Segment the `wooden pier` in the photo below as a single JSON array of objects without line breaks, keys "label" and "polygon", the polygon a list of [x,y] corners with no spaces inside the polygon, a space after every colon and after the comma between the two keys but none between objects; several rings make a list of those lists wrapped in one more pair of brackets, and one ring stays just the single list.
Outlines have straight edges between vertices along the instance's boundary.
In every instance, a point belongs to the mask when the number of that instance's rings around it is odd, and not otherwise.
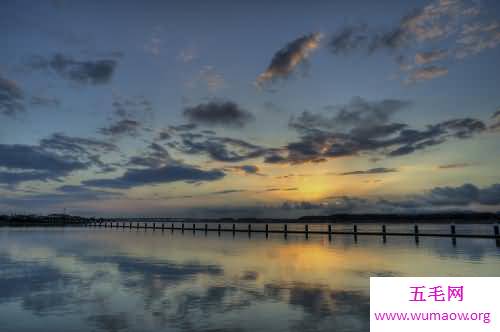
[{"label": "wooden pier", "polygon": [[430,232],[423,232],[419,229],[419,225],[414,225],[412,232],[393,232],[387,231],[387,226],[383,224],[380,231],[360,231],[357,224],[352,224],[352,230],[335,230],[335,225],[329,224],[327,230],[311,230],[308,224],[304,224],[302,230],[298,229],[289,229],[288,224],[273,224],[276,226],[281,226],[280,229],[270,229],[268,224],[259,225],[265,227],[264,229],[253,227],[257,224],[237,224],[233,223],[231,227],[225,227],[220,223],[206,223],[201,225],[185,223],[175,224],[176,223],[136,222],[105,221],[85,224],[87,227],[110,228],[137,229],[147,229],[163,231],[179,231],[183,232],[190,231],[194,233],[199,232],[235,233],[246,233],[250,234],[254,233],[277,234],[282,234],[286,237],[289,234],[303,234],[307,237],[315,234],[328,235],[330,239],[333,235],[351,235],[355,237],[360,236],[379,236],[383,237],[385,242],[386,237],[391,236],[415,237],[416,241],[421,237],[442,237],[455,239],[460,238],[497,239],[497,245],[500,245],[500,233],[498,224],[492,225],[492,232],[489,234],[473,234],[457,233],[455,224],[450,224],[450,233]]}]

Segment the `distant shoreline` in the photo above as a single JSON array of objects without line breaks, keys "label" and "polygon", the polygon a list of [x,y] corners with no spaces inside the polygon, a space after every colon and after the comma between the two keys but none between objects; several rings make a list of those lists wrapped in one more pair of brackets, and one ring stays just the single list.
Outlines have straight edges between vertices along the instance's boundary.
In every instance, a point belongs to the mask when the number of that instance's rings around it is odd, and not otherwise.
[{"label": "distant shoreline", "polygon": [[37,226],[41,227],[48,226],[79,226],[91,223],[107,222],[114,221],[112,222],[141,223],[151,223],[155,222],[160,223],[217,223],[258,224],[262,223],[274,224],[278,223],[299,224],[309,223],[314,224],[392,224],[396,223],[401,224],[448,224],[452,223],[461,224],[491,224],[500,222],[500,214],[496,213],[435,213],[433,214],[338,214],[326,216],[305,216],[295,219],[263,218],[163,218],[90,218],[58,214],[43,216],[28,215],[0,216],[0,226]]}]

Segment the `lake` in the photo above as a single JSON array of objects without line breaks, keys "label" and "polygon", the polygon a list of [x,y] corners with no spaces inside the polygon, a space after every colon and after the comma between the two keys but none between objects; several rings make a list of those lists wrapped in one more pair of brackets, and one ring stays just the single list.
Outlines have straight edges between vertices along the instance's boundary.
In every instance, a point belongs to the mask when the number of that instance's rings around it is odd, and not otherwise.
[{"label": "lake", "polygon": [[[386,243],[380,236],[358,236],[336,235],[329,241],[328,236],[289,234],[285,240],[283,234],[254,234],[223,232],[196,233],[165,230],[90,228],[0,228],[0,319],[2,332],[47,331],[369,331],[369,276],[500,276],[500,250],[493,239],[459,239],[421,237],[417,244],[413,237],[387,237]],[[491,233],[492,225],[457,225],[457,230]],[[449,232],[449,225],[426,225],[436,231]],[[412,225],[395,225],[397,229],[411,229]],[[321,228],[325,225],[312,225],[310,229]],[[376,226],[360,225],[360,230]]]}]

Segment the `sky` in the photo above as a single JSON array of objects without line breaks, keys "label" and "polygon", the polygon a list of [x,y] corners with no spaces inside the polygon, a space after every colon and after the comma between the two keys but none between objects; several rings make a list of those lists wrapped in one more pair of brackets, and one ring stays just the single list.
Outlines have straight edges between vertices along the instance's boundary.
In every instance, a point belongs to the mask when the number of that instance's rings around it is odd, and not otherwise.
[{"label": "sky", "polygon": [[372,1],[61,1],[6,1],[0,4],[0,183],[0,213],[67,213],[88,216],[237,217],[291,217],[345,213],[413,213],[457,210],[500,211],[500,3],[495,0]]}]

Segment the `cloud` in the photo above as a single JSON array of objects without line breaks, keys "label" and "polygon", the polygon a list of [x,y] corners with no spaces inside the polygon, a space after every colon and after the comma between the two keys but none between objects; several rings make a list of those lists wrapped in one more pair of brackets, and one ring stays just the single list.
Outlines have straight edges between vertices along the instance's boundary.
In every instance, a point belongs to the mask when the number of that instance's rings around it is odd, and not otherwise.
[{"label": "cloud", "polygon": [[329,116],[304,111],[300,116],[291,118],[290,127],[294,128],[299,134],[299,140],[289,143],[281,149],[268,150],[265,156],[265,163],[289,163],[320,162],[332,158],[365,154],[380,154],[390,157],[406,155],[433,146],[440,145],[453,138],[466,139],[483,132],[488,128],[481,120],[470,118],[453,119],[427,126],[423,129],[411,129],[407,123],[392,122],[393,115],[411,105],[410,102],[397,100],[367,101],[358,97],[346,105],[330,108],[335,111],[335,115]]},{"label": "cloud", "polygon": [[321,203],[315,203],[304,201],[300,201],[302,202],[284,202],[281,207],[281,209],[286,210],[310,210],[321,209],[325,207],[325,204]]},{"label": "cloud", "polygon": [[329,49],[336,55],[341,54],[348,54],[352,52],[356,51],[362,48],[366,47],[369,38],[367,33],[367,29],[368,29],[366,25],[356,25],[354,26],[346,26],[342,28],[337,32],[333,34],[328,44]]},{"label": "cloud", "polygon": [[137,169],[129,169],[120,177],[109,179],[101,179],[87,180],[82,182],[84,185],[94,187],[114,188],[127,189],[139,186],[169,183],[180,181],[194,183],[208,181],[214,181],[222,179],[225,175],[223,171],[215,169],[209,170],[204,170],[197,167],[178,163],[157,168]]},{"label": "cloud", "polygon": [[500,45],[500,24],[497,20],[489,23],[483,22],[477,22],[464,25],[461,32],[461,35],[457,42],[458,46],[456,50],[456,58],[463,59],[470,56],[478,54],[486,50],[495,48]]},{"label": "cloud", "polygon": [[65,79],[82,84],[102,84],[109,83],[114,73],[117,63],[116,59],[106,59],[91,61],[89,60],[85,61],[72,59],[72,57],[61,54],[56,54],[49,59],[42,57],[35,57],[29,66],[34,69],[51,69]]},{"label": "cloud", "polygon": [[123,136],[131,136],[133,137],[138,136],[141,125],[138,121],[129,119],[122,119],[117,122],[112,124],[107,127],[100,128],[98,131],[103,135],[116,137]]},{"label": "cloud", "polygon": [[409,13],[402,17],[396,25],[387,29],[380,30],[369,28],[366,24],[358,25],[351,25],[343,27],[337,32],[332,35],[329,42],[330,50],[335,54],[345,54],[360,50],[365,50],[369,54],[379,50],[388,50],[392,52],[405,48],[409,48],[418,42],[430,41],[443,38],[449,35],[455,31],[456,21],[457,17],[464,16],[461,1],[444,1],[438,0],[421,8],[413,10]]},{"label": "cloud", "polygon": [[13,145],[0,144],[0,154],[3,158],[0,158],[0,167],[4,167],[8,169],[33,170],[38,170],[64,173],[86,168],[85,164],[70,158],[46,151],[41,148],[36,146],[22,145],[17,144]]},{"label": "cloud", "polygon": [[365,170],[350,171],[348,172],[340,173],[339,175],[343,176],[352,175],[363,175],[376,174],[380,174],[398,172],[398,170],[394,168],[388,168],[381,167],[377,168],[373,168]]},{"label": "cloud", "polygon": [[41,140],[40,141],[40,147],[45,150],[72,156],[72,158],[85,161],[89,166],[95,166],[100,169],[100,172],[110,172],[116,170],[112,165],[101,160],[101,156],[108,155],[113,152],[118,152],[118,148],[115,144],[95,139],[68,136],[62,133],[55,133],[50,136]]},{"label": "cloud", "polygon": [[447,57],[448,55],[448,51],[446,50],[432,50],[434,51],[424,52],[417,52],[415,56],[415,63],[420,65],[438,61]]},{"label": "cloud", "polygon": [[484,207],[491,207],[500,205],[500,184],[493,184],[489,186],[481,188],[471,184],[465,184],[455,187],[435,187],[420,194],[405,196],[389,199],[381,197],[373,197],[369,198],[346,196],[338,196],[328,197],[318,202],[310,202],[306,201],[298,202],[284,202],[281,207],[282,210],[297,210],[301,211],[314,210],[314,214],[321,214],[325,215],[343,213],[417,213],[443,211],[457,209],[463,210],[474,205],[480,205]]},{"label": "cloud", "polygon": [[4,115],[14,117],[17,113],[25,111],[23,102],[24,100],[24,94],[22,90],[15,81],[10,80],[0,76],[0,113]]},{"label": "cloud", "polygon": [[296,187],[292,187],[288,188],[268,188],[260,192],[269,192],[286,191],[296,191],[300,189]]},{"label": "cloud", "polygon": [[500,110],[499,108],[492,116],[493,124],[491,124],[489,128],[492,130],[500,130]]},{"label": "cloud", "polygon": [[58,179],[65,176],[74,171],[87,169],[89,164],[71,156],[67,155],[62,155],[47,151],[38,146],[20,145],[12,145],[0,144],[0,178],[0,183],[11,185],[16,185],[19,183],[27,181],[44,181]]},{"label": "cloud", "polygon": [[[381,29],[370,27],[366,24],[348,25],[340,28],[329,37],[328,46],[333,55],[347,55],[357,52],[362,52],[369,56],[381,50],[387,50],[402,70],[407,71],[416,67],[409,63],[404,63],[406,58],[411,57],[417,66],[426,65],[453,56],[460,59],[500,46],[500,23],[496,20],[488,20],[485,15],[478,15],[485,12],[476,1],[458,0],[436,0],[424,6],[408,13],[395,25]],[[432,79],[447,74],[447,68],[431,66],[423,68],[416,68],[405,81],[411,83]],[[427,47],[433,47],[439,42],[445,44],[447,49],[441,48],[426,52],[418,51]]]},{"label": "cloud", "polygon": [[173,161],[168,152],[164,147],[156,143],[151,143],[146,151],[143,155],[135,156],[131,157],[126,165],[133,166],[142,166],[152,168],[156,168],[160,167],[165,164]]},{"label": "cloud", "polygon": [[5,204],[12,206],[27,208],[32,209],[41,208],[46,210],[51,207],[65,205],[72,203],[79,204],[91,201],[98,201],[111,199],[115,199],[123,197],[122,193],[99,190],[92,189],[81,185],[64,185],[55,189],[55,191],[51,193],[41,193],[26,195],[21,197],[5,198]]},{"label": "cloud", "polygon": [[261,85],[269,81],[273,81],[279,78],[284,79],[288,78],[297,66],[304,62],[312,51],[318,48],[321,38],[321,33],[313,33],[311,34],[302,36],[289,43],[284,47],[275,53],[268,67],[257,79],[257,84]]},{"label": "cloud", "polygon": [[178,151],[188,154],[206,154],[213,160],[225,162],[239,162],[260,157],[269,152],[266,148],[244,141],[245,140],[226,137],[211,136],[203,136],[202,134],[190,135],[185,134],[180,137],[182,137],[181,142],[175,142],[171,145]]},{"label": "cloud", "polygon": [[239,166],[237,167],[246,173],[249,174],[255,174],[259,173],[259,168],[257,166],[253,165],[244,165],[243,166]]},{"label": "cloud", "polygon": [[197,125],[193,123],[189,123],[187,124],[183,124],[174,126],[170,126],[167,128],[171,131],[176,132],[182,132],[191,131],[197,128]]},{"label": "cloud", "polygon": [[411,72],[409,76],[406,81],[408,83],[413,83],[417,82],[430,80],[436,78],[447,75],[448,73],[448,69],[443,67],[435,66],[425,66],[427,67],[418,68]]},{"label": "cloud", "polygon": [[184,109],[183,114],[190,122],[202,125],[234,127],[240,128],[245,126],[249,122],[254,120],[254,116],[249,112],[243,109],[235,103],[230,101],[214,100],[209,102],[200,104],[193,107],[188,107]]},{"label": "cloud", "polygon": [[53,179],[58,177],[60,175],[55,175],[54,172],[46,171],[0,171],[0,183],[9,186],[15,186],[22,182],[35,181],[45,181]]},{"label": "cloud", "polygon": [[475,203],[483,205],[496,205],[500,204],[500,184],[494,184],[488,187],[483,188],[479,188],[472,184],[465,184],[458,187],[438,187],[434,188],[425,196],[423,198],[426,203],[439,206],[444,205],[448,206],[453,205],[461,206],[462,205],[467,205]]},{"label": "cloud", "polygon": [[328,129],[336,128],[355,127],[360,131],[364,128],[368,128],[377,125],[386,124],[389,119],[396,113],[412,105],[410,101],[406,100],[390,99],[385,99],[378,101],[369,101],[359,97],[355,97],[350,100],[348,104],[339,106],[327,106],[328,110],[336,112],[335,116],[329,117],[325,115],[306,111],[302,112],[299,117],[292,117],[289,124],[291,128],[300,129],[314,127]]},{"label": "cloud", "polygon": [[259,167],[258,167],[254,165],[243,165],[239,166],[234,166],[226,167],[225,170],[230,171],[236,171],[243,174],[250,175],[255,175],[264,176],[264,174],[261,174],[260,171]]},{"label": "cloud", "polygon": [[136,137],[140,135],[141,131],[146,129],[146,124],[152,121],[153,109],[151,102],[142,96],[124,98],[116,94],[113,96],[112,109],[111,124],[105,127],[99,128],[98,132],[103,135],[112,137],[113,139],[117,139],[128,136],[132,137]]},{"label": "cloud", "polygon": [[224,195],[228,194],[239,193],[245,192],[248,190],[240,189],[227,189],[229,190],[225,190],[213,192],[209,193],[209,195]]},{"label": "cloud", "polygon": [[438,168],[441,169],[455,169],[469,167],[473,165],[474,164],[468,163],[452,163],[454,164],[449,164],[439,165]]},{"label": "cloud", "polygon": [[429,41],[445,38],[455,31],[458,17],[464,17],[464,6],[462,1],[449,0],[437,0],[404,16],[400,21],[398,26],[387,32],[380,34],[375,39],[372,48],[378,48],[383,47],[395,49],[405,46],[409,43]]},{"label": "cloud", "polygon": [[38,181],[57,180],[79,170],[85,170],[95,166],[103,172],[114,170],[112,166],[100,160],[100,156],[118,151],[118,149],[114,144],[93,139],[68,136],[62,133],[55,133],[45,138],[41,139],[38,145],[12,145],[0,144],[0,154],[2,157],[0,161],[0,183],[12,185],[16,185],[22,182],[33,181]]},{"label": "cloud", "polygon": [[112,143],[102,141],[95,139],[68,136],[62,133],[54,133],[48,137],[40,140],[40,145],[43,149],[59,151],[71,153],[76,154],[86,154],[90,152],[96,152],[101,153],[115,151],[117,150],[117,146]]},{"label": "cloud", "polygon": [[5,78],[0,75],[0,113],[6,116],[13,117],[26,110],[26,105],[37,107],[50,107],[54,108],[60,105],[59,99],[40,96],[26,96],[23,90],[15,81]]}]

